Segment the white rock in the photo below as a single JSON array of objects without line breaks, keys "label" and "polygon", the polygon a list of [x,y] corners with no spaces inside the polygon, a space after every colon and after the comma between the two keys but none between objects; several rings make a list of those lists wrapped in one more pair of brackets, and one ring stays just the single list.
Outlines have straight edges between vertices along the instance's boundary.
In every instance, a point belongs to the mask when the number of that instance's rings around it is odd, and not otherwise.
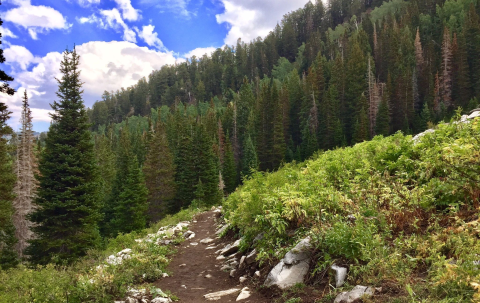
[{"label": "white rock", "polygon": [[138,300],[136,298],[128,297],[127,297],[125,301],[127,303],[138,303]]},{"label": "white rock", "polygon": [[209,246],[204,249],[208,250],[214,249],[217,247],[215,246]]},{"label": "white rock", "polygon": [[179,267],[185,267],[186,265],[187,264],[183,264],[179,265]]},{"label": "white rock", "polygon": [[185,238],[188,238],[193,232],[189,230],[187,231],[183,234],[184,239]]},{"label": "white rock", "polygon": [[261,276],[260,271],[256,271],[254,274],[255,276],[259,278]]},{"label": "white rock", "polygon": [[251,295],[251,293],[248,287],[244,287],[241,291],[236,300],[237,301],[243,300],[249,298]]},{"label": "white rock", "polygon": [[240,269],[242,267],[246,258],[246,256],[242,256],[240,260],[239,267]]},{"label": "white rock", "polygon": [[198,244],[197,242],[191,242],[190,245],[195,246],[199,245]]},{"label": "white rock", "polygon": [[222,256],[223,255],[229,255],[237,252],[239,248],[240,242],[240,238],[233,243],[234,244],[228,245],[221,251]]},{"label": "white rock", "polygon": [[298,283],[303,283],[305,277],[308,272],[311,253],[310,248],[310,238],[308,237],[298,243],[293,249],[289,251],[281,261],[271,270],[266,279],[264,285],[268,287],[275,285],[282,289],[288,288]]},{"label": "white rock", "polygon": [[215,213],[221,213],[221,209],[216,209],[212,212]]},{"label": "white rock", "polygon": [[173,301],[169,298],[166,298],[158,297],[153,299],[152,298],[151,303],[170,303]]},{"label": "white rock", "polygon": [[207,279],[212,278],[212,275],[208,274],[204,277],[207,278],[209,278]]},{"label": "white rock", "polygon": [[224,271],[228,271],[232,270],[232,267],[229,265],[225,265],[221,267],[221,270]]},{"label": "white rock", "polygon": [[345,281],[347,274],[347,268],[338,266],[334,264],[331,267],[332,270],[335,271],[335,276],[336,288],[341,287],[345,282]]},{"label": "white rock", "polygon": [[254,262],[256,258],[257,253],[255,248],[254,250],[247,255],[246,260],[245,260],[247,264],[250,264]]},{"label": "white rock", "polygon": [[221,261],[226,259],[225,256],[221,255],[217,257],[216,260]]},{"label": "white rock", "polygon": [[125,303],[125,301],[114,301],[114,303]]},{"label": "white rock", "polygon": [[480,117],[480,110],[476,110],[478,111],[475,111],[468,116],[468,119],[473,119],[479,117]]},{"label": "white rock", "polygon": [[229,263],[229,264],[234,267],[236,267],[239,263],[239,262],[235,260]]},{"label": "white rock", "polygon": [[208,244],[214,242],[215,240],[210,238],[206,238],[204,239],[203,239],[199,242],[203,244]]},{"label": "white rock", "polygon": [[212,301],[221,299],[222,297],[230,295],[235,294],[241,291],[241,290],[237,288],[234,288],[232,289],[211,293],[204,295],[204,298],[209,301]]},{"label": "white rock", "polygon": [[215,234],[218,235],[222,234],[224,231],[230,227],[230,224],[226,224],[224,225],[219,229],[217,230]]},{"label": "white rock", "polygon": [[195,233],[193,231],[187,239],[189,239],[189,240],[194,238],[195,237]]},{"label": "white rock", "polygon": [[343,292],[338,295],[335,300],[334,303],[352,303],[361,298],[364,296],[370,296],[374,295],[375,291],[375,288],[358,285],[350,291],[348,292]]},{"label": "white rock", "polygon": [[246,281],[248,279],[244,276],[243,276],[239,278],[239,282],[242,283]]},{"label": "white rock", "polygon": [[236,269],[234,269],[230,271],[230,277],[233,277],[231,278],[235,277]]},{"label": "white rock", "polygon": [[149,300],[145,298],[143,298],[139,301],[142,303],[149,303]]},{"label": "white rock", "polygon": [[168,277],[170,276],[166,273],[163,273],[162,276],[164,278]]}]

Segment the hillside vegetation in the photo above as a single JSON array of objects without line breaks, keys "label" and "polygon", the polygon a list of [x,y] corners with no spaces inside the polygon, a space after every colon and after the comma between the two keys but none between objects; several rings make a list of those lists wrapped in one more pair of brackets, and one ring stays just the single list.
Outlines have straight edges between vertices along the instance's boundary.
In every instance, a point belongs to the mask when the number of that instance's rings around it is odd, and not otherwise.
[{"label": "hillside vegetation", "polygon": [[245,249],[260,232],[264,238],[255,243],[260,262],[266,263],[280,259],[301,238],[310,235],[315,246],[314,268],[309,283],[318,284],[328,279],[326,273],[333,263],[349,266],[348,284],[381,286],[409,302],[467,302],[480,300],[480,239],[480,118],[468,123],[439,124],[435,132],[426,134],[417,141],[400,133],[387,137],[377,136],[371,141],[318,154],[304,163],[290,163],[274,173],[256,173],[238,190],[229,197],[225,203],[227,221],[237,228],[244,239]]}]

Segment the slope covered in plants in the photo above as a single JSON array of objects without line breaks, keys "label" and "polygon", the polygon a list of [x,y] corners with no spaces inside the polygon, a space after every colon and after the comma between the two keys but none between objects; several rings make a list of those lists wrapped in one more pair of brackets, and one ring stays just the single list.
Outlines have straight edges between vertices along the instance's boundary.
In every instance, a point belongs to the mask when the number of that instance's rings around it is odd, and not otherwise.
[{"label": "slope covered in plants", "polygon": [[384,287],[409,301],[444,302],[467,302],[480,299],[480,268],[478,264],[480,248],[479,236],[480,232],[480,118],[463,123],[439,124],[434,132],[428,132],[417,140],[399,133],[389,137],[377,136],[371,141],[318,154],[306,162],[288,164],[275,173],[256,173],[225,201],[226,217],[244,238],[244,249],[259,234],[263,233],[263,239],[255,243],[259,261],[268,264],[281,258],[300,239],[309,235],[315,247],[312,272],[308,283],[320,284],[328,280],[328,270],[333,263],[347,265],[349,269],[346,289],[358,284]]}]

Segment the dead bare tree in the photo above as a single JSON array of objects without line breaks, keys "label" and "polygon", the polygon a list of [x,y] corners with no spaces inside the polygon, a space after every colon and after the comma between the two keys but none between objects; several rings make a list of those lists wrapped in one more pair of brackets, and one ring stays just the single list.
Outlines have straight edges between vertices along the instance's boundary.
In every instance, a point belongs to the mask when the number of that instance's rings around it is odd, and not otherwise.
[{"label": "dead bare tree", "polygon": [[20,257],[23,257],[23,252],[28,245],[28,240],[32,238],[33,234],[30,228],[32,223],[28,221],[27,216],[33,209],[33,205],[32,201],[35,195],[37,184],[34,174],[37,172],[37,161],[35,153],[35,140],[33,132],[32,115],[28,102],[27,90],[25,90],[22,102],[22,114],[20,119],[22,126],[17,147],[16,173],[17,177],[17,182],[15,188],[16,197],[13,204],[15,212],[13,218],[14,223],[16,230],[16,236],[18,240],[16,249]]}]

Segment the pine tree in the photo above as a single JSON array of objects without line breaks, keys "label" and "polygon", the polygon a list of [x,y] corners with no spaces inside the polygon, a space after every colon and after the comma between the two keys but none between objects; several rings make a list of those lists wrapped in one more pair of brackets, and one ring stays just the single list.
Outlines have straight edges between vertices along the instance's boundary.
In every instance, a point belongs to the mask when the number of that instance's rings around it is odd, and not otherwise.
[{"label": "pine tree", "polygon": [[450,35],[449,31],[447,27],[445,27],[443,40],[442,47],[442,68],[441,81],[440,86],[441,84],[440,90],[441,98],[445,107],[449,109],[452,104],[452,51]]},{"label": "pine tree", "polygon": [[[0,70],[0,93],[4,93],[9,95],[13,95],[15,91],[14,89],[10,87],[8,82],[10,82],[14,80],[12,77],[7,74],[2,70]],[[0,48],[0,64],[2,64],[5,62],[5,58],[3,54],[3,50],[4,49]],[[3,22],[1,18],[0,19],[0,27],[2,26]],[[1,37],[1,33],[0,36],[0,45],[2,44]],[[0,102],[0,107],[5,105],[4,104]],[[3,112],[4,110],[5,109],[1,108],[0,108]],[[1,6],[1,1],[0,4]]]},{"label": "pine tree", "polygon": [[142,171],[139,166],[136,156],[133,155],[127,163],[127,169],[122,188],[113,209],[113,219],[111,223],[113,230],[113,236],[120,232],[123,233],[128,233],[136,230],[140,230],[146,228],[146,214],[148,207],[147,199],[148,193]]},{"label": "pine tree", "polygon": [[389,96],[388,92],[385,92],[382,98],[382,100],[379,107],[378,112],[376,119],[376,134],[379,135],[388,136],[390,133],[390,122],[389,101]]},{"label": "pine tree", "polygon": [[113,183],[115,178],[116,172],[116,158],[113,149],[114,140],[112,127],[109,127],[106,134],[104,133],[95,137],[95,152],[97,164],[99,168],[100,174],[100,189],[101,187],[99,200],[101,203],[102,213],[105,213],[105,206],[109,198],[112,191]]},{"label": "pine tree", "polygon": [[474,96],[480,99],[480,55],[479,57],[480,49],[480,18],[476,11],[473,2],[470,6],[469,12],[467,14],[464,26],[465,38],[467,46],[468,65],[470,69],[470,82],[474,91]]},{"label": "pine tree", "polygon": [[99,180],[92,140],[87,117],[82,98],[79,64],[79,57],[75,50],[65,50],[60,70],[63,78],[57,80],[59,87],[56,95],[61,101],[56,101],[51,105],[54,112],[51,116],[52,120],[44,150],[41,155],[39,163],[39,174],[37,178],[39,185],[37,196],[34,201],[37,208],[28,218],[35,224],[33,230],[36,235],[26,251],[33,263],[40,264],[46,264],[50,262],[61,263],[71,263],[79,257],[85,255],[88,250],[98,245],[99,235],[97,226],[100,218],[98,187]]},{"label": "pine tree", "polygon": [[34,175],[37,171],[37,161],[35,151],[35,139],[33,135],[32,114],[28,102],[27,90],[25,90],[22,102],[21,131],[19,143],[17,146],[17,158],[15,172],[16,170],[17,180],[15,190],[16,197],[13,204],[15,211],[13,219],[16,231],[15,234],[18,241],[16,250],[20,257],[23,257],[23,253],[28,244],[27,241],[31,239],[33,235],[30,229],[32,223],[27,219],[27,215],[33,210],[33,199],[36,191],[37,183]]},{"label": "pine tree", "polygon": [[18,263],[17,254],[14,249],[17,242],[15,235],[15,228],[12,219],[14,211],[12,204],[15,197],[13,189],[15,184],[15,175],[12,168],[12,160],[9,154],[9,147],[5,136],[13,133],[11,128],[5,123],[9,118],[11,113],[4,103],[0,103],[0,269],[7,269],[14,266]]},{"label": "pine tree", "polygon": [[175,176],[176,170],[174,162],[174,157],[167,138],[166,127],[162,121],[158,119],[152,139],[149,146],[149,150],[143,170],[145,175],[146,185],[149,191],[148,202],[149,202],[148,215],[150,222],[155,222],[162,218],[167,213],[169,206],[173,204],[176,192]]},{"label": "pine tree", "polygon": [[250,136],[248,136],[245,142],[244,149],[244,156],[242,160],[242,167],[241,174],[242,180],[250,176],[252,172],[252,170],[257,170],[258,168],[258,158],[256,152],[255,147]]},{"label": "pine tree", "polygon": [[225,183],[225,191],[227,194],[232,193],[235,189],[237,185],[238,176],[237,175],[237,169],[233,153],[233,150],[230,141],[227,136],[225,147],[225,160],[223,166],[223,176]]},{"label": "pine tree", "polygon": [[354,131],[352,139],[353,144],[354,143],[359,143],[365,141],[369,139],[369,134],[368,117],[364,107],[362,107],[356,120],[354,127]]},{"label": "pine tree", "polygon": [[429,127],[429,123],[433,122],[432,121],[431,114],[427,103],[425,102],[424,106],[421,113],[421,125],[422,131],[428,129]]},{"label": "pine tree", "polygon": [[467,48],[464,34],[460,33],[457,37],[456,33],[454,37],[453,62],[454,60],[453,69],[453,84],[452,93],[454,101],[456,106],[461,106],[464,108],[466,107],[472,94],[472,89],[469,76],[469,68],[468,63]]}]

